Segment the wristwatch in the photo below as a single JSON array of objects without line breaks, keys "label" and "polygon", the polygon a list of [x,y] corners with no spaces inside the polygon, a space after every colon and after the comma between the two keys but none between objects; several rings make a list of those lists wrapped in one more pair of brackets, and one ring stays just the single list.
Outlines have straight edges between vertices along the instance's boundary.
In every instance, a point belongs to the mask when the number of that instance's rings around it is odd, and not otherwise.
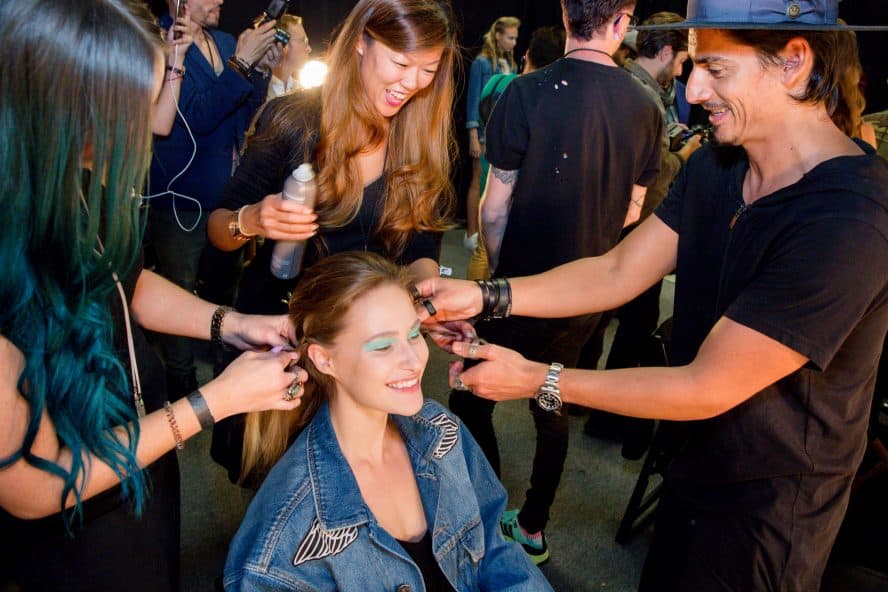
[{"label": "wristwatch", "polygon": [[244,234],[240,225],[240,213],[242,208],[232,212],[228,222],[228,229],[232,237],[233,238],[239,241],[246,241],[250,239],[252,235]]},{"label": "wristwatch", "polygon": [[562,406],[560,391],[558,384],[563,364],[552,362],[548,368],[545,380],[534,398],[541,409],[551,412],[559,412]]}]

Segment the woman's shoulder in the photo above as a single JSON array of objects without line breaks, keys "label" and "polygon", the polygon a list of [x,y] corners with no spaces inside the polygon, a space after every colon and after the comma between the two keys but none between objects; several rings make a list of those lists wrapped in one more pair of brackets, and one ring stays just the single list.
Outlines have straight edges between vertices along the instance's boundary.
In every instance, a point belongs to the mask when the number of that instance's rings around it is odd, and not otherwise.
[{"label": "woman's shoulder", "polygon": [[456,425],[458,426],[460,422],[458,418],[454,413],[437,401],[432,399],[426,399],[417,415],[425,420],[435,422],[432,420],[439,419],[441,420],[448,419]]},{"label": "woman's shoulder", "polygon": [[4,393],[2,399],[5,400],[7,391],[11,391],[17,393],[18,387],[18,380],[25,366],[25,359],[21,350],[11,341],[0,333],[0,392]]}]

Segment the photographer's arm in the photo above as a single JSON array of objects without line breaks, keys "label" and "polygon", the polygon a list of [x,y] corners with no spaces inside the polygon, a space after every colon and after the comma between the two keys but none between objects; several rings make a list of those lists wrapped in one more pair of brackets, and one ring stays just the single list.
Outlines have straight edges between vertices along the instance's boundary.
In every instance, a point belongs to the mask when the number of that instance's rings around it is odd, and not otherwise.
[{"label": "photographer's arm", "polygon": [[[177,106],[184,77],[185,70],[184,65],[185,55],[193,40],[191,32],[192,27],[190,17],[186,15],[178,19],[165,34],[166,69],[164,73],[164,81],[152,115],[152,132],[157,135],[166,136],[171,132],[177,113]],[[175,32],[181,34],[176,38]]]}]

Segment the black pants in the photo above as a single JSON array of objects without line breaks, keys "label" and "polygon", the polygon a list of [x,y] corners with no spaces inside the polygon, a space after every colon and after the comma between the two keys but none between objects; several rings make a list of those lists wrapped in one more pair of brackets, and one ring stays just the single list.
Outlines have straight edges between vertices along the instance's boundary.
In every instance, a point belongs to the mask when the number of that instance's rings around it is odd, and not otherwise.
[{"label": "black pants", "polygon": [[[546,363],[561,362],[567,367],[575,366],[582,346],[595,328],[600,315],[591,315],[577,318],[552,320],[515,317],[476,325],[477,333],[489,342],[514,349],[529,359]],[[543,411],[531,399],[529,404],[537,432],[536,446],[529,488],[519,518],[521,525],[530,532],[536,532],[544,528],[549,518],[549,511],[559,484],[568,448],[568,417],[566,413],[557,414]],[[500,459],[492,419],[495,403],[465,391],[451,391],[449,405],[468,428],[478,442],[496,473],[500,476]]]}]

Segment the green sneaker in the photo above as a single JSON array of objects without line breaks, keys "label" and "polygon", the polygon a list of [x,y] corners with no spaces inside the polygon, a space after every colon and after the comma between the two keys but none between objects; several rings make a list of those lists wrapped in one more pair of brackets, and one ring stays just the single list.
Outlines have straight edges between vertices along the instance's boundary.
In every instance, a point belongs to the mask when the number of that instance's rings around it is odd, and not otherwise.
[{"label": "green sneaker", "polygon": [[518,520],[519,510],[515,509],[505,511],[500,522],[501,531],[506,540],[513,541],[520,543],[532,562],[536,565],[540,565],[549,560],[549,551],[544,532],[541,533],[541,541],[533,540],[527,537],[521,529]]}]

